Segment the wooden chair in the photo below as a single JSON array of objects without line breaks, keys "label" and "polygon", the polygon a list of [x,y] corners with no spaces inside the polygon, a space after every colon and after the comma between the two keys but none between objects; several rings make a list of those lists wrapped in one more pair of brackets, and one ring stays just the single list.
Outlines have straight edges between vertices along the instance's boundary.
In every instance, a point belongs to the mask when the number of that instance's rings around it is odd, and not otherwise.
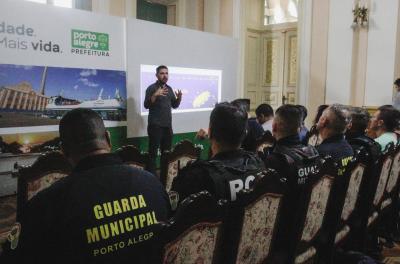
[{"label": "wooden chair", "polygon": [[204,191],[197,194],[194,194],[186,198],[181,204],[173,218],[164,225],[162,230],[159,235],[162,247],[162,252],[161,261],[157,261],[158,263],[169,264],[204,263],[211,263],[209,264],[219,263],[219,255],[221,251],[223,217],[225,212],[225,202],[221,201],[217,202],[215,198],[211,196],[208,192]]},{"label": "wooden chair", "polygon": [[354,225],[359,221],[359,212],[360,204],[364,202],[360,199],[362,191],[362,188],[366,188],[368,187],[366,183],[368,181],[367,176],[366,170],[367,166],[367,154],[364,149],[356,150],[354,157],[347,166],[343,177],[348,180],[347,188],[344,201],[337,227],[335,235],[334,245],[337,247],[344,243],[350,234],[352,230]]},{"label": "wooden chair", "polygon": [[120,148],[116,151],[116,154],[121,158],[124,163],[133,167],[145,170],[147,168],[149,160],[149,156],[148,153],[141,153],[139,149],[132,145],[128,145]]},{"label": "wooden chair", "polygon": [[[290,239],[288,246],[288,250],[289,260],[285,262],[298,264],[307,263],[312,263],[318,260],[321,254],[321,248],[327,244],[327,225],[328,223],[327,218],[333,218],[328,215],[328,204],[332,203],[333,191],[337,192],[335,185],[340,186],[337,182],[339,178],[337,175],[337,168],[331,158],[327,158],[322,163],[321,169],[314,175],[308,178],[308,182],[304,186],[304,190],[301,197],[298,202],[297,207],[297,214],[293,219],[291,225],[295,227],[293,232],[291,232]],[[289,226],[286,223],[286,228]]]},{"label": "wooden chair", "polygon": [[36,195],[36,194],[52,185],[52,184],[70,174],[73,168],[61,152],[50,152],[42,155],[30,166],[19,168],[17,174],[18,178],[17,205],[17,221],[19,220],[22,214],[26,203]]},{"label": "wooden chair", "polygon": [[226,217],[225,223],[223,249],[224,254],[223,263],[240,263],[244,264],[261,263],[274,263],[275,244],[278,225],[281,216],[280,211],[283,205],[283,198],[287,189],[285,182],[281,181],[276,172],[272,170],[268,170],[265,176],[257,182],[252,190],[244,190],[239,193],[237,201],[231,204],[229,212]]},{"label": "wooden chair", "polygon": [[177,144],[171,152],[167,151],[162,154],[161,160],[160,179],[162,183],[165,187],[168,192],[171,188],[173,180],[178,174],[179,170],[186,166],[188,162],[193,161],[200,158],[201,150],[200,148],[194,146],[193,143],[187,140],[183,140]]},{"label": "wooden chair", "polygon": [[376,179],[376,184],[372,184],[374,188],[372,193],[374,194],[371,205],[369,209],[367,226],[368,230],[371,230],[377,222],[381,209],[385,207],[382,203],[385,193],[386,186],[388,181],[393,160],[393,146],[390,146],[385,154],[381,156],[378,163],[378,167],[379,175]]},{"label": "wooden chair", "polygon": [[398,193],[398,182],[400,170],[400,147],[398,146],[394,147],[391,151],[392,157],[392,165],[388,178],[383,196],[383,200],[381,206],[381,210],[384,210],[392,208],[394,204],[397,200],[399,195],[395,195]]},{"label": "wooden chair", "polygon": [[264,153],[264,150],[273,146],[275,142],[275,138],[272,135],[270,131],[266,131],[261,138],[257,139],[256,142],[256,147],[255,151],[258,153]]}]

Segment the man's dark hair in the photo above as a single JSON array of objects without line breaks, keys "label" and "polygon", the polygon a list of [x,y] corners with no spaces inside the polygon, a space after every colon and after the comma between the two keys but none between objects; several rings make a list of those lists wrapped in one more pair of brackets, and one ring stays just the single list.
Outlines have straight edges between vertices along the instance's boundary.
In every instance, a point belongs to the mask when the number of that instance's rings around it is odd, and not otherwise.
[{"label": "man's dark hair", "polygon": [[102,149],[107,145],[106,130],[102,119],[94,110],[79,108],[70,111],[65,114],[61,120],[59,126],[59,130],[60,138],[63,150],[67,153],[72,153],[87,154],[96,150]]},{"label": "man's dark hair", "polygon": [[378,108],[379,113],[378,120],[383,120],[384,125],[387,131],[392,132],[399,126],[400,112],[395,108],[391,105],[384,105]]},{"label": "man's dark hair", "polygon": [[302,122],[301,118],[302,114],[297,106],[289,104],[286,104],[281,106],[276,110],[275,114],[275,118],[277,118],[279,122],[279,124],[282,130],[283,134],[288,135],[293,135],[297,134]]},{"label": "man's dark hair", "polygon": [[396,85],[399,87],[400,87],[400,78],[396,79],[397,80],[393,83]]},{"label": "man's dark hair", "polygon": [[351,120],[348,111],[345,106],[338,104],[334,104],[328,107],[329,114],[329,122],[327,127],[331,130],[336,134],[341,134],[345,132],[346,128],[350,121]]},{"label": "man's dark hair", "polygon": [[306,107],[302,105],[296,105],[300,111],[302,115],[302,122],[304,122],[308,114],[308,111]]},{"label": "man's dark hair", "polygon": [[352,125],[351,126],[351,131],[358,133],[365,133],[366,128],[367,129],[370,118],[370,116],[369,112],[365,109],[361,107],[351,107],[349,111],[350,111]]},{"label": "man's dark hair", "polygon": [[255,112],[257,117],[263,115],[267,117],[272,117],[274,114],[273,108],[268,104],[267,104],[263,103],[265,104],[261,104],[256,108]]},{"label": "man's dark hair", "polygon": [[231,105],[238,107],[236,108],[240,108],[243,111],[247,113],[248,112],[250,111],[250,99],[247,99],[244,98],[240,99],[236,99],[230,103],[233,104]]},{"label": "man's dark hair", "polygon": [[160,70],[164,69],[168,70],[168,67],[164,65],[161,65],[156,68],[156,73],[157,75],[160,71]]},{"label": "man's dark hair", "polygon": [[211,113],[210,118],[210,138],[215,140],[223,145],[231,147],[236,147],[240,146],[243,139],[245,137],[247,124],[247,114],[242,109],[237,107],[230,103],[225,102],[217,104]]},{"label": "man's dark hair", "polygon": [[319,106],[318,105],[317,113],[314,119],[314,122],[312,123],[317,124],[325,109],[329,107],[329,105],[324,104]]}]

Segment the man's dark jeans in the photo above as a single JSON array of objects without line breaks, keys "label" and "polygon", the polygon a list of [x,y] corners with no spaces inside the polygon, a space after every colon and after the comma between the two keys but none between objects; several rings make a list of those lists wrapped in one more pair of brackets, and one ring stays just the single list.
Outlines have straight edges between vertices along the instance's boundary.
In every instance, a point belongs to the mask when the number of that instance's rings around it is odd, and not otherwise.
[{"label": "man's dark jeans", "polygon": [[149,142],[149,161],[148,170],[154,174],[156,175],[156,160],[159,147],[160,148],[162,154],[165,150],[166,151],[171,149],[173,132],[171,127],[162,127],[155,125],[149,125],[147,129],[148,130]]}]

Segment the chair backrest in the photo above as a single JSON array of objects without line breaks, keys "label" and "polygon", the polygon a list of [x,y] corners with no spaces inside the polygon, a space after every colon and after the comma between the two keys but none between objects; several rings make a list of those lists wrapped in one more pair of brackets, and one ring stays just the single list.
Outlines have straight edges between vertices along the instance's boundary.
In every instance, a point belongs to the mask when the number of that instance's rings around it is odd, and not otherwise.
[{"label": "chair backrest", "polygon": [[379,176],[376,178],[377,182],[376,181],[375,189],[373,189],[374,197],[373,195],[372,203],[369,210],[369,214],[367,226],[369,227],[373,225],[376,221],[378,217],[381,210],[382,203],[384,196],[386,187],[393,161],[393,147],[389,147],[388,151],[380,157],[378,164],[378,169],[379,167],[378,174]]},{"label": "chair backrest", "polygon": [[366,202],[361,200],[361,194],[365,192],[364,188],[368,188],[367,168],[367,164],[368,154],[364,149],[357,149],[353,158],[347,166],[345,173],[343,177],[348,180],[347,188],[342,209],[340,215],[335,236],[334,244],[337,245],[344,242],[349,235],[356,221],[359,221],[360,213],[361,203]]},{"label": "chair backrest", "polygon": [[124,163],[130,166],[141,169],[145,170],[147,167],[149,161],[149,157],[148,153],[141,153],[139,149],[136,147],[132,145],[128,145],[120,148],[116,151],[116,154],[121,158]]},{"label": "chair backrest", "polygon": [[226,217],[224,233],[224,259],[224,263],[240,263],[244,264],[249,263],[264,263],[272,260],[273,256],[278,224],[280,220],[280,209],[283,205],[283,198],[287,189],[285,182],[281,181],[278,174],[272,170],[267,170],[265,176],[259,179],[251,190],[242,190],[238,195],[238,199],[231,204],[229,212]]},{"label": "chair backrest", "polygon": [[328,210],[328,202],[330,202],[335,182],[338,178],[337,173],[337,168],[331,158],[325,158],[322,163],[321,168],[317,174],[310,177],[304,188],[303,197],[300,202],[298,209],[299,212],[294,224],[297,226],[297,232],[295,232],[293,240],[293,247],[294,253],[292,254],[293,262],[297,264],[304,263],[314,260],[318,257],[318,251],[321,241],[321,237],[325,235],[323,232],[323,226],[326,226],[325,222],[327,217]]},{"label": "chair backrest", "polygon": [[162,250],[161,263],[166,264],[206,263],[212,264],[219,263],[219,255],[221,252],[221,245],[222,239],[221,234],[223,217],[225,212],[225,202],[221,201],[217,202],[208,192],[204,191],[188,197],[182,202],[173,218],[165,224],[160,234],[160,240],[162,244]]},{"label": "chair backrest", "polygon": [[396,146],[394,150],[392,152],[393,162],[392,160],[392,165],[387,182],[383,199],[381,206],[381,210],[385,209],[392,205],[395,200],[397,200],[396,193],[398,190],[400,167],[400,147]]},{"label": "chair backrest", "polygon": [[272,147],[275,141],[275,139],[272,135],[270,131],[266,131],[261,138],[257,139],[256,142],[256,147],[255,151],[258,152],[264,152],[264,149],[267,148]]},{"label": "chair backrest", "polygon": [[17,206],[17,221],[23,212],[22,211],[28,201],[41,191],[47,188],[57,181],[66,176],[72,171],[72,167],[64,155],[59,152],[49,152],[51,153],[46,153],[41,156],[30,166],[19,168],[17,175],[18,175]]},{"label": "chair backrest", "polygon": [[161,165],[160,178],[167,191],[170,191],[173,180],[177,175],[179,170],[186,166],[188,162],[193,161],[199,158],[201,153],[201,149],[199,147],[195,147],[192,142],[187,140],[183,140],[177,144],[171,152],[168,151],[164,152],[161,158]]}]

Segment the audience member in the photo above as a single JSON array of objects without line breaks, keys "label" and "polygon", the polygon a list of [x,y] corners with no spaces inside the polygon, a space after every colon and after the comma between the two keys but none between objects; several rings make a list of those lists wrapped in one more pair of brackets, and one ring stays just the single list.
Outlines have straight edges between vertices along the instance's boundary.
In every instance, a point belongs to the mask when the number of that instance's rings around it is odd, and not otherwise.
[{"label": "audience member", "polygon": [[366,131],[370,121],[370,115],[366,109],[359,107],[351,107],[350,110],[351,120],[351,124],[349,128],[346,133],[346,139],[355,151],[356,150],[361,148],[365,148],[370,155],[371,161],[375,161],[378,157],[380,152],[380,148],[379,144],[374,141],[374,140],[367,136]]},{"label": "audience member", "polygon": [[378,142],[381,147],[381,151],[385,151],[389,143],[397,144],[398,140],[397,134],[393,131],[398,127],[400,116],[400,112],[391,105],[385,105],[380,107],[373,115],[371,119],[369,130],[373,131],[376,136],[375,141]]},{"label": "audience member", "polygon": [[318,163],[320,159],[317,150],[312,146],[307,146],[302,144],[299,137],[299,132],[302,121],[302,114],[296,106],[287,104],[279,107],[276,111],[273,123],[273,135],[276,139],[276,143],[271,152],[267,157],[265,161],[266,167],[275,169],[282,177],[287,177],[290,185],[294,186],[305,183],[308,175],[316,171]]},{"label": "audience member", "polygon": [[319,136],[319,134],[317,130],[317,124],[324,110],[328,107],[330,106],[326,105],[320,105],[317,110],[317,113],[313,120],[313,124],[309,131],[308,132],[304,140],[303,141],[304,144],[309,144],[313,146],[315,146],[319,145],[322,141],[322,140]]},{"label": "audience member", "polygon": [[255,111],[257,120],[258,122],[262,127],[264,131],[264,132],[268,131],[272,133],[272,125],[274,114],[273,108],[268,104],[264,104],[261,104],[257,107]]},{"label": "audience member", "polygon": [[247,151],[255,151],[256,147],[257,139],[261,137],[264,133],[264,131],[262,127],[257,121],[255,118],[251,118],[250,113],[250,100],[248,99],[237,99],[233,101],[230,103],[238,108],[239,108],[247,114],[247,119],[248,117],[247,123],[246,134],[242,142],[242,148]]},{"label": "audience member", "polygon": [[400,110],[400,78],[399,78],[394,82],[395,90],[395,94],[393,100],[393,107],[397,109],[398,110]]},{"label": "audience member", "polygon": [[347,164],[351,159],[353,155],[353,150],[349,144],[345,139],[344,135],[347,127],[350,121],[350,118],[348,112],[343,105],[334,104],[325,109],[319,120],[317,124],[317,129],[322,140],[322,143],[317,146],[317,149],[321,156],[331,156],[338,164],[341,168],[339,172],[342,173]]},{"label": "audience member", "polygon": [[240,149],[241,144],[246,132],[247,117],[247,113],[241,109],[229,103],[221,103],[216,105],[210,116],[209,131],[209,136],[211,144],[212,158],[207,161],[198,160],[182,169],[174,180],[171,189],[179,194],[179,200],[181,201],[189,195],[203,190],[207,190],[218,199],[222,198],[232,201],[236,200],[237,193],[241,190],[250,188],[258,175],[261,175],[265,170],[263,162],[254,154]]},{"label": "audience member", "polygon": [[155,176],[147,172],[123,164],[117,155],[110,153],[111,146],[109,135],[105,128],[102,120],[96,112],[88,109],[76,109],[67,113],[60,122],[59,129],[62,149],[65,155],[74,167],[72,174],[57,182],[32,198],[24,210],[21,221],[19,241],[17,248],[9,251],[7,256],[17,263],[129,263],[149,263],[150,251],[154,245],[156,235],[155,231],[156,223],[167,219],[170,210],[169,199],[163,187]]},{"label": "audience member", "polygon": [[304,141],[307,137],[308,130],[306,126],[305,125],[305,119],[307,118],[308,112],[306,107],[302,105],[296,105],[300,111],[302,116],[301,120],[301,122],[302,120],[299,134],[300,140],[300,141],[304,142]]}]

